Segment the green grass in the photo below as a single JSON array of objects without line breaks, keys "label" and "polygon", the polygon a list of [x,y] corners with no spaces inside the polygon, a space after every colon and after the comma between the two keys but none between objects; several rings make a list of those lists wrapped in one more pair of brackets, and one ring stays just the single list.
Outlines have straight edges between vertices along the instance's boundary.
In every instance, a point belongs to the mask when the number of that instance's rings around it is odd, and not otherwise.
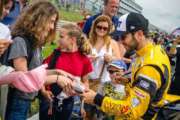
[{"label": "green grass", "polygon": [[82,20],[83,18],[83,16],[79,13],[81,12],[70,10],[71,11],[67,11],[63,8],[61,9],[60,10],[60,19],[73,22],[77,22]]},{"label": "green grass", "polygon": [[48,57],[53,51],[57,46],[56,45],[56,44],[51,45],[53,44],[50,44],[46,45],[43,49],[42,55],[44,59],[45,58]]}]

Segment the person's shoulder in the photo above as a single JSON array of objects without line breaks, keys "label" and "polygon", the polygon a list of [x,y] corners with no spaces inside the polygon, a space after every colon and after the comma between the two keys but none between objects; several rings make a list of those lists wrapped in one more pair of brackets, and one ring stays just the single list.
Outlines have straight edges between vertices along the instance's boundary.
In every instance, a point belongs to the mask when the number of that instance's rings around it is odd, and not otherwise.
[{"label": "person's shoulder", "polygon": [[118,42],[117,44],[117,41],[111,38],[111,45],[112,47],[117,46]]},{"label": "person's shoulder", "polygon": [[113,16],[112,19],[113,22],[118,22],[119,21],[119,17],[117,16]]},{"label": "person's shoulder", "polygon": [[88,21],[91,22],[89,21],[93,22],[97,17],[101,15],[101,13],[97,13],[99,14],[96,14],[88,18],[90,19],[86,20]]},{"label": "person's shoulder", "polygon": [[19,43],[25,43],[25,38],[21,36],[15,36],[17,37],[13,37],[13,41]]},{"label": "person's shoulder", "polygon": [[119,17],[117,16],[113,16],[112,19],[115,20],[119,20]]},{"label": "person's shoulder", "polygon": [[10,28],[9,30],[8,26],[4,25],[5,24],[0,23],[0,34],[1,36],[0,37],[5,39],[9,39],[7,38],[10,34]]},{"label": "person's shoulder", "polygon": [[6,29],[10,30],[9,29],[7,26],[0,22],[0,27],[1,29],[5,29],[8,30]]}]

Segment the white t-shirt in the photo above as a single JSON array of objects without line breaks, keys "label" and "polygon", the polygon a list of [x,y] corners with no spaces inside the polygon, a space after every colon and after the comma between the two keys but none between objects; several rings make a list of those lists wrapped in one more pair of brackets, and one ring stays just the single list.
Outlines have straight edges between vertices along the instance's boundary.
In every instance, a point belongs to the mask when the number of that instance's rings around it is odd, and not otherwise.
[{"label": "white t-shirt", "polygon": [[11,33],[9,28],[7,28],[9,27],[5,25],[1,23],[0,23],[0,39],[4,39],[11,40]]}]

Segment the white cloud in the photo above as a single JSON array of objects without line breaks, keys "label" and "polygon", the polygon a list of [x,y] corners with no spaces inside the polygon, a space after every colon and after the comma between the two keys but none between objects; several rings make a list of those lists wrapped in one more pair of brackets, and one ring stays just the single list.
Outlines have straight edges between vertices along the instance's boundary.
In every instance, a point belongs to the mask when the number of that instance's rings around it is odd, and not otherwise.
[{"label": "white cloud", "polygon": [[174,29],[178,27],[180,27],[180,9],[179,4],[180,6],[180,0],[137,0],[135,1],[143,7],[143,12],[144,16],[146,16],[152,24],[161,28],[169,32],[170,32]]}]

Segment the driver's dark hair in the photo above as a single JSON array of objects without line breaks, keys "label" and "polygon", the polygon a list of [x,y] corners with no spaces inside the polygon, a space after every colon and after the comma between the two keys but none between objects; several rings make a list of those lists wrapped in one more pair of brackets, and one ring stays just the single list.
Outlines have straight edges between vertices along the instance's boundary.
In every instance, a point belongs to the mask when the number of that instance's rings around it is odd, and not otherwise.
[{"label": "driver's dark hair", "polygon": [[144,36],[147,38],[149,37],[149,30],[145,30],[147,31],[143,31]]},{"label": "driver's dark hair", "polygon": [[[142,30],[143,33],[146,38],[149,38],[149,30]],[[132,34],[135,34],[135,32],[132,32]]]}]

